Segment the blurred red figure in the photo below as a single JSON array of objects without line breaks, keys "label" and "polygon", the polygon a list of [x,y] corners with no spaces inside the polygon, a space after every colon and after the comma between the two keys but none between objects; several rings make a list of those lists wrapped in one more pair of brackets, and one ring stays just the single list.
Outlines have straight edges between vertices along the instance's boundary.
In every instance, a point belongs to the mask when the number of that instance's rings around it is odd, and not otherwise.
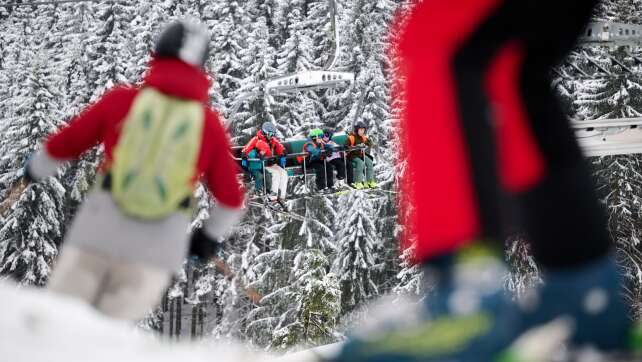
[{"label": "blurred red figure", "polygon": [[[598,203],[588,169],[563,112],[551,87],[550,70],[571,50],[588,21],[596,1],[508,0],[424,0],[416,3],[407,18],[398,18],[392,32],[396,76],[393,95],[403,107],[399,133],[404,160],[400,215],[406,227],[403,248],[414,247],[415,262],[423,264],[431,289],[416,325],[367,337],[355,338],[346,344],[338,361],[490,361],[518,353],[509,349],[512,342],[523,332],[565,314],[571,322],[563,326],[575,345],[589,345],[606,350],[625,348],[631,328],[621,293],[621,278],[610,255],[612,244],[606,230],[606,219]],[[526,233],[546,284],[531,291],[532,301],[519,306],[503,295],[502,243],[506,235],[517,230]],[[437,343],[429,340],[446,335],[450,336]],[[592,302],[598,299],[602,302],[595,309]],[[536,358],[520,354],[520,358]]]}]

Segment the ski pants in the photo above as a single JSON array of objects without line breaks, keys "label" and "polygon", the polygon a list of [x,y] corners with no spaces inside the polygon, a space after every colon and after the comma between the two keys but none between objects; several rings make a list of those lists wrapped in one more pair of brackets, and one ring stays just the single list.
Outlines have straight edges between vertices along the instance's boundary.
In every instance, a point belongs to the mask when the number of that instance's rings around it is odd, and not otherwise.
[{"label": "ski pants", "polygon": [[[354,168],[351,160],[348,158],[346,164],[345,162],[346,172],[346,180],[349,185],[353,184],[355,182],[354,177]],[[347,155],[344,157],[348,157]]]},{"label": "ski pants", "polygon": [[610,246],[604,214],[598,203],[588,169],[563,111],[551,87],[550,71],[572,48],[589,19],[596,0],[425,0],[416,6],[402,30],[398,47],[400,76],[396,85],[406,99],[400,134],[407,167],[401,187],[413,207],[400,211],[412,236],[405,241],[416,240],[416,257],[423,262],[449,253],[476,240],[489,239],[502,240],[513,225],[524,231],[539,262],[546,267],[567,267],[591,261],[608,253]]},{"label": "ski pants", "polygon": [[271,182],[271,192],[281,199],[285,199],[287,195],[288,174],[286,170],[278,165],[273,165],[265,167],[265,171],[270,174]]},{"label": "ski pants", "polygon": [[374,174],[374,164],[372,158],[366,155],[363,158],[357,157],[351,160],[352,165],[354,170],[354,179],[356,183],[368,182],[375,181]]},{"label": "ski pants", "polygon": [[322,190],[328,187],[334,187],[334,176],[331,164],[327,163],[322,160],[312,160],[307,163],[307,167],[313,169],[315,173],[315,183],[318,190]]},{"label": "ski pants", "polygon": [[171,273],[165,270],[148,265],[121,261],[102,253],[74,246],[66,246],[61,254],[51,277],[48,288],[52,292],[62,294],[80,299],[93,306],[98,310],[108,316],[115,318],[136,321],[141,319],[160,302],[161,298],[171,279]]},{"label": "ski pants", "polygon": [[271,184],[270,179],[264,180],[263,170],[252,170],[250,172],[255,181],[255,190],[259,192],[263,192],[264,190],[264,182],[266,186],[266,189],[271,189]]},{"label": "ski pants", "polygon": [[346,177],[346,166],[342,157],[338,157],[340,158],[335,158],[327,162],[327,166],[331,171],[328,172],[333,173],[332,169],[336,170],[337,174],[337,179],[340,180],[344,180]]}]

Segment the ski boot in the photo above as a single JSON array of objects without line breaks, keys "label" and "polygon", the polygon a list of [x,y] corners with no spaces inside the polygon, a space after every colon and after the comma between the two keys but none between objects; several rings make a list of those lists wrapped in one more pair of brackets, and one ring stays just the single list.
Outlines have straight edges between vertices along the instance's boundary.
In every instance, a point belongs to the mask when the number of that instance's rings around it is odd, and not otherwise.
[{"label": "ski boot", "polygon": [[333,362],[393,362],[490,362],[510,345],[519,333],[520,313],[503,288],[503,282],[506,272],[501,252],[481,245],[475,245],[467,248],[454,255],[443,257],[426,266],[425,277],[428,286],[431,290],[423,303],[422,314],[413,325],[383,328],[371,335],[358,335],[348,341]]},{"label": "ski boot", "polygon": [[276,193],[268,192],[264,197],[264,202],[265,206],[271,209],[275,209],[275,208],[278,203],[279,196]]},{"label": "ski boot", "polygon": [[602,351],[623,351],[640,346],[640,339],[636,340],[635,336],[642,337],[633,326],[629,318],[630,309],[626,305],[622,295],[624,290],[620,273],[612,257],[607,256],[580,267],[567,270],[550,270],[543,273],[544,284],[527,292],[517,303],[522,314],[523,330],[544,324],[560,316],[564,316],[572,322],[573,328],[570,340],[572,348],[582,348],[587,347]]},{"label": "ski boot", "polygon": [[371,181],[366,183],[367,187],[372,189],[376,189],[378,186],[376,181]]},{"label": "ski boot", "polygon": [[359,182],[355,182],[357,183],[352,184],[352,187],[357,190],[362,190],[366,188],[367,187],[365,183]]},{"label": "ski boot", "polygon": [[350,188],[348,187],[344,179],[337,179],[334,186],[335,191],[338,192],[344,191]]},{"label": "ski boot", "polygon": [[284,199],[280,197],[279,196],[276,200],[276,202],[281,208],[284,212],[288,212],[290,211]]}]

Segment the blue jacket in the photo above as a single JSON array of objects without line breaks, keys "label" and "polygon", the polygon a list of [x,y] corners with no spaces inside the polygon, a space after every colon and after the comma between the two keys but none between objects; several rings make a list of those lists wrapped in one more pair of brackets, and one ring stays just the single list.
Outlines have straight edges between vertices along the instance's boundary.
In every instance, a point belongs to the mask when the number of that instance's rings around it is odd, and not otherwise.
[{"label": "blue jacket", "polygon": [[306,143],[304,147],[304,151],[310,155],[310,159],[311,161],[322,160],[323,158],[322,152],[323,152],[325,148],[323,144],[317,144],[311,141],[310,141]]}]

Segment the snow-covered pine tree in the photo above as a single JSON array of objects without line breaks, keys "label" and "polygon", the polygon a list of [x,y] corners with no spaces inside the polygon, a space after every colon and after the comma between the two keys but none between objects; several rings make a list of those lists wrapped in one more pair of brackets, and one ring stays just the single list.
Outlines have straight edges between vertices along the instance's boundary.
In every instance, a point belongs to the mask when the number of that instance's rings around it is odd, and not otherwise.
[{"label": "snow-covered pine tree", "polygon": [[[268,19],[260,15],[252,24],[252,28],[248,36],[248,46],[240,51],[240,58],[247,72],[245,78],[241,80],[239,89],[235,93],[235,98],[231,101],[232,107],[238,110],[229,116],[228,122],[231,123],[234,136],[233,141],[237,144],[241,144],[253,136],[263,122],[276,122],[264,95],[260,90],[263,82],[276,75],[275,62],[275,49],[270,46],[269,42],[270,30],[267,25]],[[287,130],[277,124],[278,128],[286,135]]]},{"label": "snow-covered pine tree", "polygon": [[89,77],[91,81],[89,88],[92,92],[92,100],[117,84],[132,82],[131,75],[128,70],[134,68],[133,52],[131,39],[134,35],[131,31],[130,22],[135,11],[135,6],[123,3],[110,3],[103,6],[97,5],[95,9],[98,13],[98,21],[88,29],[88,60],[90,72]]},{"label": "snow-covered pine tree", "polygon": [[506,252],[507,262],[510,269],[510,273],[505,280],[506,288],[517,297],[522,296],[529,288],[533,287],[542,282],[540,275],[539,269],[535,260],[530,251],[530,247],[528,243],[522,235],[516,235],[509,238],[506,242]]},{"label": "snow-covered pine tree", "polygon": [[402,268],[397,275],[398,283],[392,290],[396,295],[403,296],[420,296],[425,295],[426,292],[424,283],[423,272],[420,265],[413,263],[413,255],[415,248],[411,247],[404,251],[400,257],[401,261],[401,266]]},{"label": "snow-covered pine tree", "polygon": [[270,346],[274,349],[286,350],[294,347],[301,348],[307,348],[335,342],[334,328],[341,311],[341,293],[338,280],[334,274],[327,274],[328,258],[320,249],[303,249],[294,259],[291,275],[291,283],[289,288],[293,298],[291,309],[284,314],[273,334],[273,338]]},{"label": "snow-covered pine tree", "polygon": [[638,155],[621,155],[593,159],[594,175],[598,185],[598,190],[608,213],[608,224],[611,237],[616,242],[618,259],[625,271],[625,275],[628,281],[627,297],[633,308],[635,317],[639,318],[642,314],[642,248],[641,244],[642,238],[642,176],[638,171],[642,166],[642,158]]},{"label": "snow-covered pine tree", "polygon": [[595,49],[589,54],[593,59],[600,62],[602,66],[612,72],[613,76],[597,78],[583,81],[576,92],[577,117],[584,119],[617,118],[638,117],[642,114],[640,98],[642,94],[642,77],[638,74],[627,74],[617,65],[613,65],[609,57],[614,57],[624,64],[633,65],[633,59],[630,59],[624,49],[620,48],[614,51],[603,49]]},{"label": "snow-covered pine tree", "polygon": [[[0,274],[12,276],[23,284],[44,285],[48,279],[51,264],[57,254],[65,221],[63,206],[65,189],[56,178],[51,178],[46,181],[30,185],[22,194],[19,199],[1,220],[0,237]],[[29,61],[24,64],[19,91],[11,94],[18,100],[14,115],[5,131],[5,138],[0,149],[0,176],[6,184],[15,185],[22,176],[22,166],[30,155],[35,151],[43,137],[55,130],[60,119],[60,94],[54,89],[61,81],[49,67],[49,55],[42,48],[35,52],[28,52]]]},{"label": "snow-covered pine tree", "polygon": [[595,16],[594,16],[596,20],[616,21],[617,22],[638,24],[642,23],[639,16],[640,12],[642,9],[642,2],[639,0],[604,0],[596,7]]},{"label": "snow-covered pine tree", "polygon": [[331,271],[337,275],[341,284],[342,298],[342,313],[347,313],[361,303],[378,294],[378,288],[372,278],[372,271],[377,259],[375,251],[378,247],[378,238],[377,231],[370,213],[373,208],[372,202],[365,193],[355,192],[339,197],[339,204],[344,205],[338,216],[337,255],[334,260]]},{"label": "snow-covered pine tree", "polygon": [[206,23],[210,29],[212,39],[211,60],[208,64],[208,68],[213,72],[218,88],[217,103],[222,114],[227,118],[235,116],[227,113],[234,98],[235,91],[240,88],[241,82],[247,75],[245,67],[240,57],[241,52],[248,47],[248,26],[250,21],[244,8],[239,1],[232,0],[226,0],[206,5],[203,10],[207,19]]}]

